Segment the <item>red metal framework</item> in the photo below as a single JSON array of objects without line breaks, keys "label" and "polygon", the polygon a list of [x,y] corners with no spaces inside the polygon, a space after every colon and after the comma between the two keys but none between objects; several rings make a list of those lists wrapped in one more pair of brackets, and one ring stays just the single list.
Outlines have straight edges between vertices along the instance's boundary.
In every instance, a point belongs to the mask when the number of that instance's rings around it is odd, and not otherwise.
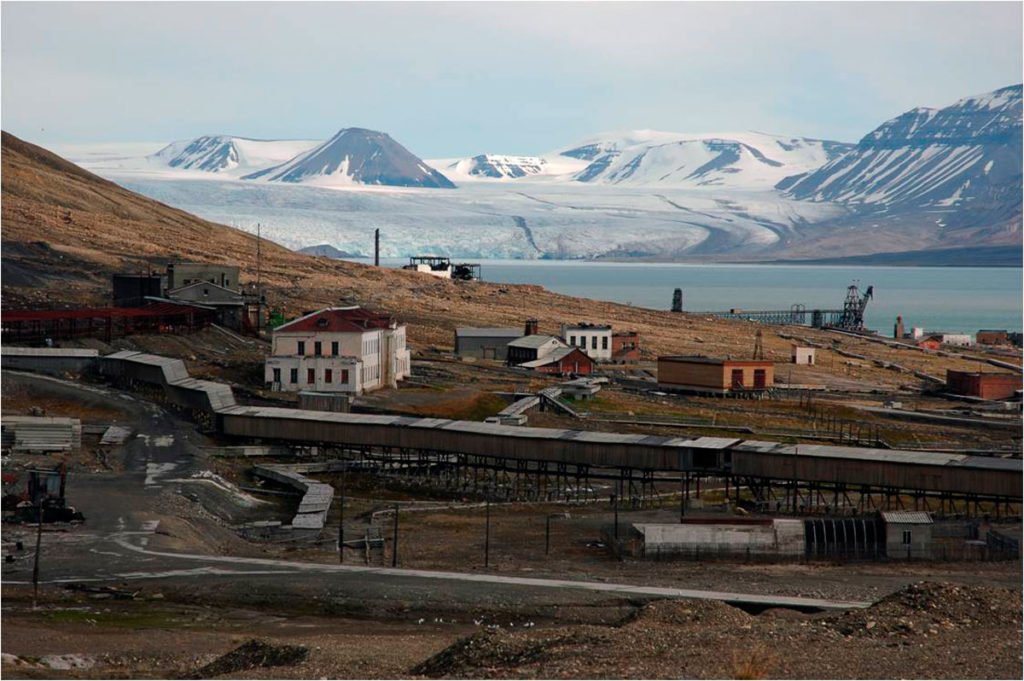
[{"label": "red metal framework", "polygon": [[138,333],[194,333],[215,321],[214,311],[203,308],[169,303],[160,303],[143,308],[100,308],[53,310],[7,310],[0,312],[0,320],[4,342],[36,342],[48,339],[62,339],[86,337],[94,337],[109,341],[113,338]]}]

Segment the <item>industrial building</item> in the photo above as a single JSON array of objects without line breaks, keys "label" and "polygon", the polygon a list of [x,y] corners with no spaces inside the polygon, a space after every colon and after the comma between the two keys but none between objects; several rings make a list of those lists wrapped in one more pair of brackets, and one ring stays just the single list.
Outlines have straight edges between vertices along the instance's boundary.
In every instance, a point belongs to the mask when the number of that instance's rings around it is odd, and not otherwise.
[{"label": "industrial building", "polygon": [[309,314],[273,329],[272,354],[265,362],[265,382],[269,389],[293,392],[304,390],[358,394],[384,387],[396,387],[398,381],[410,375],[411,363],[409,351],[406,346],[406,327],[390,316],[352,306],[328,308]]},{"label": "industrial building", "polygon": [[144,307],[148,298],[161,297],[164,292],[164,277],[157,273],[150,273],[141,274],[131,273],[120,273],[112,275],[112,304],[116,307]]},{"label": "industrial building", "polygon": [[793,345],[791,349],[791,359],[793,364],[802,365],[814,365],[816,359],[815,348],[803,346]]},{"label": "industrial building", "polygon": [[163,302],[140,308],[119,307],[54,310],[5,310],[0,314],[4,343],[32,342],[76,338],[98,338],[107,342],[115,338],[138,333],[172,333],[179,334],[192,333],[205,328],[216,321],[214,311],[208,308]]},{"label": "industrial building", "polygon": [[491,359],[503,361],[507,359],[507,347],[510,342],[522,337],[523,333],[522,329],[515,327],[457,327],[454,334],[454,353],[460,357],[470,357],[482,359]]},{"label": "industrial building", "polygon": [[611,362],[613,357],[612,336],[612,327],[608,325],[599,325],[580,322],[574,325],[561,324],[561,339],[571,347],[578,348],[586,353],[591,359],[601,362]]},{"label": "industrial building", "polygon": [[614,332],[612,335],[612,361],[618,363],[628,363],[640,360],[640,343],[639,334],[635,331],[627,331],[625,332]]},{"label": "industrial building", "polygon": [[165,286],[168,291],[177,289],[196,282],[205,282],[215,284],[229,290],[238,290],[240,285],[239,272],[239,266],[208,263],[186,262],[173,262],[167,265]]},{"label": "industrial building", "polygon": [[918,511],[882,511],[881,515],[885,528],[885,534],[886,556],[895,559],[903,558],[908,559],[932,559],[933,535],[933,521],[929,513]]},{"label": "industrial building", "polygon": [[918,347],[936,350],[940,349],[943,345],[959,347],[970,347],[973,343],[973,338],[968,334],[963,334],[941,333],[940,332],[923,334],[920,338],[916,337]]},{"label": "industrial building", "polygon": [[975,337],[976,345],[1001,346],[1007,346],[1011,345],[1009,334],[1007,330],[997,330],[983,329],[978,331]]},{"label": "industrial building", "polygon": [[219,285],[204,281],[191,283],[167,292],[166,297],[176,302],[190,303],[203,306],[214,310],[218,324],[233,329],[241,330],[247,321],[246,312],[246,300],[242,293]]},{"label": "industrial building", "polygon": [[658,386],[670,389],[723,395],[736,392],[762,391],[771,388],[774,382],[774,363],[769,360],[738,360],[696,356],[663,356],[658,358]]},{"label": "industrial building", "polygon": [[929,559],[934,556],[933,521],[930,513],[919,511],[883,511],[868,517],[772,518],[724,517],[683,518],[678,524],[634,524],[624,543],[624,552],[637,557],[706,559],[743,557],[764,560],[801,560],[805,558],[838,559],[885,559],[894,560]]},{"label": "industrial building", "polygon": [[1010,398],[1022,389],[1022,378],[1017,374],[1001,372],[971,372],[947,370],[946,381],[947,390],[954,394],[975,397],[985,400],[998,400]]}]

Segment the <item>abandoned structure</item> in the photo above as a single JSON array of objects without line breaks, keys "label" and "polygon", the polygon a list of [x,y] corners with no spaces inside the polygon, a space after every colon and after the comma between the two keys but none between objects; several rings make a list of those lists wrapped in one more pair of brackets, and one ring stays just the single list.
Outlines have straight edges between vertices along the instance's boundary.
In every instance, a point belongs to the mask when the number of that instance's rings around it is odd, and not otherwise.
[{"label": "abandoned structure", "polygon": [[205,282],[215,284],[229,290],[239,290],[239,267],[237,266],[208,263],[184,262],[174,262],[167,265],[166,273],[165,290],[171,291],[196,282]]},{"label": "abandoned structure", "polygon": [[454,334],[454,353],[460,357],[472,357],[482,359],[491,359],[504,361],[507,357],[507,347],[510,342],[522,337],[523,333],[521,329],[514,327],[457,327]]},{"label": "abandoned structure", "polygon": [[191,283],[176,289],[169,290],[166,296],[169,300],[200,305],[210,308],[215,312],[217,323],[232,329],[241,329],[246,325],[247,317],[245,296],[240,292],[215,284],[203,281]]},{"label": "abandoned structure", "polygon": [[885,526],[885,535],[886,555],[891,558],[899,558],[912,559],[917,558],[928,559],[932,557],[933,534],[932,530],[933,522],[929,513],[918,511],[882,511],[880,515]]},{"label": "abandoned structure", "polygon": [[997,372],[971,372],[947,370],[946,381],[947,390],[954,394],[975,397],[985,400],[997,400],[1010,398],[1022,389],[1022,381],[1020,376],[1011,373]]},{"label": "abandoned structure", "polygon": [[272,354],[265,362],[265,382],[269,389],[293,392],[304,390],[358,394],[384,387],[396,387],[398,381],[410,375],[410,353],[406,346],[406,327],[389,315],[376,313],[354,306],[328,308],[309,314],[273,329]]},{"label": "abandoned structure", "polygon": [[815,365],[815,349],[812,347],[793,345],[791,351],[791,355],[792,363],[799,365]]},{"label": "abandoned structure", "polygon": [[627,331],[625,332],[616,332],[612,334],[612,361],[618,363],[626,363],[638,361],[640,358],[640,343],[639,334],[635,331]]},{"label": "abandoned structure", "polygon": [[561,324],[561,339],[571,347],[576,347],[583,351],[593,360],[604,362],[609,362],[613,359],[612,338],[612,327],[608,325],[599,325],[580,322],[574,325]]},{"label": "abandoned structure", "polygon": [[764,391],[772,387],[774,380],[774,363],[769,360],[738,360],[697,356],[663,356],[658,358],[658,386],[670,389],[723,395],[738,392]]},{"label": "abandoned structure", "polygon": [[143,307],[146,303],[146,299],[150,297],[159,297],[163,295],[164,289],[164,277],[157,273],[152,272],[143,274],[127,273],[112,275],[112,303],[114,307]]},{"label": "abandoned structure", "polygon": [[978,331],[975,337],[976,345],[1001,346],[1006,346],[1011,345],[1009,334],[1007,330],[999,330],[983,329]]}]

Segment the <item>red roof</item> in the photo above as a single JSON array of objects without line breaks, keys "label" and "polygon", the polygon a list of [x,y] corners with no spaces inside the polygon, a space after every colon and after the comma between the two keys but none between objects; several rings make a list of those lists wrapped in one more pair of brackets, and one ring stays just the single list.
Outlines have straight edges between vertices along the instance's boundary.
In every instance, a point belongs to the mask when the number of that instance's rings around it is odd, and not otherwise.
[{"label": "red roof", "polygon": [[360,332],[370,329],[377,329],[388,328],[396,323],[392,316],[382,313],[378,313],[357,307],[328,308],[310,314],[277,327],[274,331],[303,332]]}]

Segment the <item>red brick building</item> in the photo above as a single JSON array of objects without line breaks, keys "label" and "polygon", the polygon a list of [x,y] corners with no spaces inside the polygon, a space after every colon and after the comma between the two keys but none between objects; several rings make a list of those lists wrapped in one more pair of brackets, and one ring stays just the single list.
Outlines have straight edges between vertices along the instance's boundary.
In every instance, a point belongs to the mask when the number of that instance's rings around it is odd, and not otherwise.
[{"label": "red brick building", "polygon": [[612,336],[612,361],[620,363],[637,362],[640,358],[639,341],[639,334],[633,330],[626,332],[615,332]]},{"label": "red brick building", "polygon": [[981,345],[1002,346],[1011,344],[1008,332],[1007,330],[979,330],[976,335],[976,344]]},{"label": "red brick building", "polygon": [[947,370],[947,378],[946,382],[948,391],[955,394],[970,396],[988,400],[997,400],[1009,398],[1022,388],[1022,380],[1020,376],[1011,373],[989,372],[966,372]]}]

